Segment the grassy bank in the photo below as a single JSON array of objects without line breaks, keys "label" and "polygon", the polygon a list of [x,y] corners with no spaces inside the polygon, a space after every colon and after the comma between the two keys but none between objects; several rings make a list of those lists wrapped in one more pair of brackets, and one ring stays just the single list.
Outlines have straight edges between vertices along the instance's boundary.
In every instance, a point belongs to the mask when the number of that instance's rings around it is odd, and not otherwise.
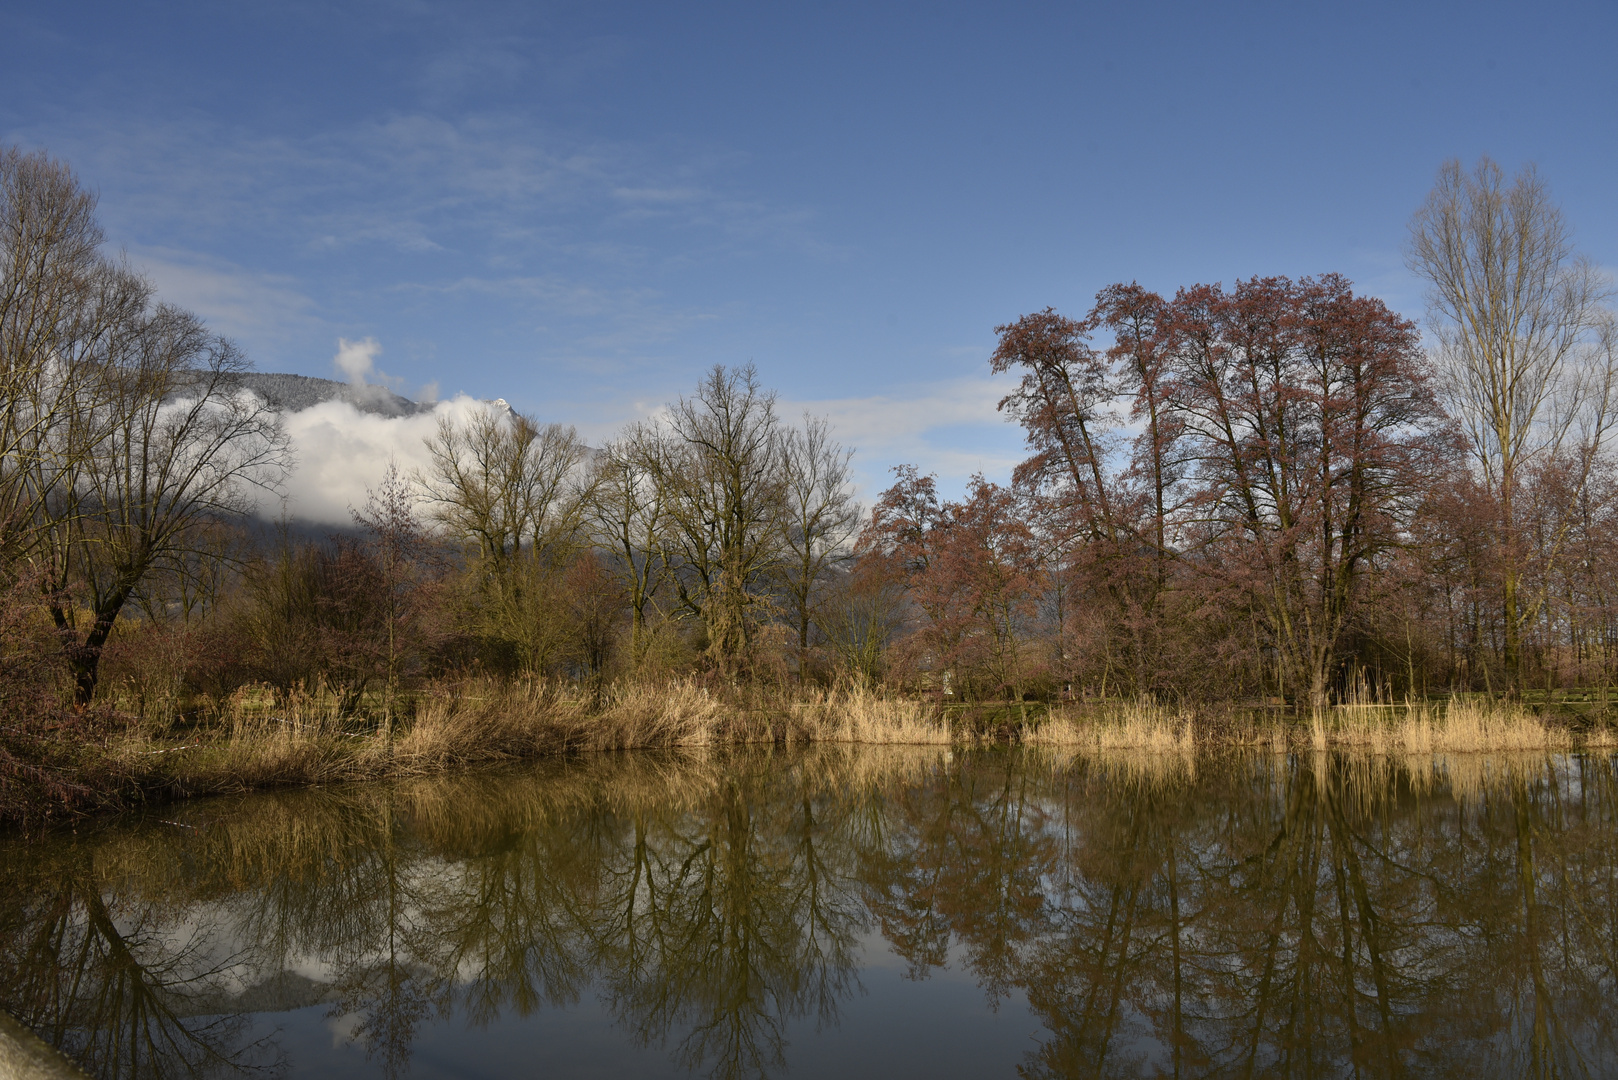
[{"label": "grassy bank", "polygon": [[[482,764],[562,754],[643,748],[688,748],[757,743],[815,743],[921,745],[1015,741],[1077,753],[1120,751],[1182,756],[1210,746],[1243,746],[1273,751],[1343,749],[1390,755],[1566,750],[1618,746],[1618,732],[1603,711],[1591,717],[1477,699],[1403,705],[1351,704],[1302,720],[1259,709],[1184,709],[1147,701],[1052,705],[1015,703],[961,706],[858,690],[791,693],[760,688],[716,689],[693,680],[621,683],[590,699],[552,682],[476,680],[438,686],[412,699],[408,717],[389,723],[343,714],[332,695],[239,692],[205,719],[171,722],[132,721],[90,745],[61,774],[98,794],[71,807],[90,811],[138,802],[293,785],[313,785],[424,775]],[[0,818],[40,818],[63,810],[46,790],[25,793],[14,787],[0,807]]]}]

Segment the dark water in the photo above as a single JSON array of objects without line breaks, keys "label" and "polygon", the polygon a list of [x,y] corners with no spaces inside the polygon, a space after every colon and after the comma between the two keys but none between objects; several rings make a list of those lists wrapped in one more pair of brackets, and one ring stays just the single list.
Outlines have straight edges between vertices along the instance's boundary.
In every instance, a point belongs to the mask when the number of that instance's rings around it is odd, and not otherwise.
[{"label": "dark water", "polygon": [[273,1075],[322,1078],[567,1076],[1036,1077],[1097,1076],[1618,1076],[1618,775],[1610,758],[1458,758],[1439,770],[1327,756],[1057,761],[1027,753],[831,749],[703,757],[616,756],[450,779],[202,801],[44,839],[0,841],[0,996],[5,1007],[102,1077]]}]

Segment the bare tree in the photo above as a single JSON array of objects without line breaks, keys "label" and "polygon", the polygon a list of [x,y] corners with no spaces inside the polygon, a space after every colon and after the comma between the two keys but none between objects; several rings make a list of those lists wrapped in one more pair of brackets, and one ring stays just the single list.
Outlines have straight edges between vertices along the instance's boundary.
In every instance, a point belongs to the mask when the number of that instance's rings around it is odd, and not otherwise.
[{"label": "bare tree", "polygon": [[781,522],[786,476],[780,425],[774,411],[774,394],[760,389],[753,365],[735,370],[715,365],[692,398],[683,398],[672,407],[653,467],[668,499],[672,546],[677,554],[676,590],[683,609],[706,624],[712,655],[721,673],[734,675],[751,648],[754,630],[768,606],[769,580],[782,555]]},{"label": "bare tree", "polygon": [[541,424],[522,413],[485,405],[460,424],[447,417],[440,419],[436,434],[426,440],[432,466],[416,480],[435,515],[457,539],[476,547],[479,555],[498,568],[525,554],[542,559],[566,552],[575,539],[585,503],[577,472],[586,452],[573,427],[556,424]]},{"label": "bare tree", "polygon": [[364,509],[350,509],[352,520],[367,533],[367,553],[374,564],[377,590],[376,613],[381,626],[378,634],[384,681],[383,731],[386,737],[391,737],[401,667],[408,653],[421,644],[422,599],[427,590],[429,548],[414,509],[419,497],[413,486],[400,473],[396,464],[391,462],[378,488],[369,489]]},{"label": "bare tree", "polygon": [[806,415],[803,428],[784,431],[782,442],[785,470],[784,492],[785,504],[781,520],[783,555],[778,573],[792,626],[798,638],[799,678],[804,677],[811,628],[815,623],[818,594],[828,571],[853,555],[849,544],[860,524],[860,509],[853,499],[850,484],[850,460],[852,453],[830,438],[827,420]]},{"label": "bare tree", "polygon": [[1424,205],[1412,219],[1408,264],[1428,281],[1430,317],[1447,405],[1465,432],[1478,474],[1498,508],[1505,665],[1509,682],[1516,685],[1521,665],[1523,628],[1537,617],[1545,596],[1523,596],[1524,556],[1519,518],[1522,486],[1529,470],[1569,457],[1579,464],[1574,496],[1583,489],[1614,420],[1615,362],[1609,282],[1589,260],[1575,253],[1568,226],[1532,164],[1507,183],[1501,168],[1485,155],[1468,174],[1456,160],[1445,163]]},{"label": "bare tree", "polygon": [[635,424],[604,448],[596,460],[594,494],[589,507],[589,517],[598,542],[613,553],[618,564],[631,614],[631,652],[637,663],[644,655],[648,617],[655,608],[657,592],[666,582],[670,568],[668,491],[658,481],[658,432],[647,425]]},{"label": "bare tree", "polygon": [[483,594],[481,616],[487,628],[509,639],[521,653],[523,666],[531,671],[541,667],[559,644],[560,625],[552,591],[556,576],[579,545],[592,481],[583,467],[587,450],[571,426],[540,423],[522,413],[484,406],[460,424],[443,417],[435,435],[427,438],[431,469],[414,477],[430,510],[452,537],[471,549]]},{"label": "bare tree", "polygon": [[24,154],[10,147],[0,151],[0,562],[8,576],[25,564],[43,591],[74,676],[76,701],[87,703],[94,693],[102,648],[125,605],[158,576],[187,577],[206,571],[220,552],[208,536],[218,522],[250,509],[250,487],[278,485],[287,461],[287,442],[274,413],[238,385],[247,362],[230,342],[211,334],[194,315],[156,301],[149,282],[103,257],[94,200],[67,167],[42,153]]},{"label": "bare tree", "polygon": [[861,685],[872,686],[881,678],[889,646],[904,628],[906,601],[903,582],[885,560],[868,558],[858,563],[834,569],[826,586],[825,595],[815,609],[815,622],[842,670]]},{"label": "bare tree", "polygon": [[159,303],[119,329],[99,374],[103,387],[93,411],[94,446],[75,462],[72,447],[64,454],[72,463],[68,479],[38,505],[45,541],[34,558],[45,568],[50,613],[67,646],[80,704],[94,696],[100,653],[118,616],[144,580],[157,572],[186,573],[196,557],[208,558],[218,551],[208,534],[212,523],[252,511],[251,488],[275,489],[289,464],[288,442],[277,414],[237,382],[249,365],[230,341],[210,334],[193,314]]},{"label": "bare tree", "polygon": [[150,300],[150,290],[140,279],[107,263],[99,251],[103,236],[95,218],[95,202],[66,165],[41,153],[23,154],[15,148],[0,149],[0,556],[7,562],[33,554],[51,520],[43,511],[106,433],[107,370],[120,333],[138,321]]}]

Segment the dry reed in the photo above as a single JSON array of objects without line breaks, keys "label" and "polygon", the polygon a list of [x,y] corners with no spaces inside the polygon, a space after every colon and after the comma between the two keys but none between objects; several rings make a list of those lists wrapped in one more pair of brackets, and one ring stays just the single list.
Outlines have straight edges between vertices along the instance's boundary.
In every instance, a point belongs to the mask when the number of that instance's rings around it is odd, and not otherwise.
[{"label": "dry reed", "polygon": [[922,745],[948,745],[952,740],[948,724],[937,709],[925,702],[914,699],[886,696],[857,685],[851,689],[835,690],[805,704],[795,715],[794,733],[808,741],[850,743]]},{"label": "dry reed", "polygon": [[1302,723],[1256,717],[1213,717],[1206,723],[1189,711],[1167,707],[1146,697],[1130,703],[1063,707],[1023,735],[1025,743],[1084,752],[1136,750],[1152,753],[1188,753],[1198,745],[1244,746],[1280,754],[1299,748],[1352,750],[1377,754],[1440,754],[1521,752],[1562,752],[1618,745],[1618,734],[1611,726],[1598,726],[1581,733],[1514,703],[1471,700],[1396,705],[1377,701],[1355,700],[1317,712]]},{"label": "dry reed", "polygon": [[1147,697],[1123,705],[1094,708],[1080,712],[1072,707],[1053,711],[1045,721],[1025,734],[1024,741],[1031,744],[1093,751],[1126,749],[1160,753],[1187,753],[1195,748],[1194,720],[1190,713],[1164,707]]},{"label": "dry reed", "polygon": [[[225,703],[220,721],[184,736],[137,731],[111,748],[121,772],[146,794],[187,795],[433,774],[461,766],[580,752],[659,748],[689,751],[746,744],[811,743],[946,746],[975,739],[954,731],[937,705],[853,686],[808,696],[718,689],[695,680],[620,683],[593,701],[567,695],[562,685],[541,680],[506,682],[486,680],[441,686],[418,699],[412,718],[381,729],[341,714],[335,696],[321,692],[275,696],[263,690],[244,692]],[[1134,703],[1060,707],[1021,734],[1025,742],[1062,755],[1143,755],[1142,763],[1119,762],[1124,771],[1138,771],[1154,756],[1182,773],[1199,746],[1245,746],[1272,752],[1337,749],[1410,758],[1505,752],[1542,753],[1616,744],[1610,726],[1580,736],[1517,705],[1463,699],[1439,705],[1352,701],[1290,726],[1275,718],[1200,716],[1142,698]]]},{"label": "dry reed", "polygon": [[505,682],[485,680],[444,687],[420,699],[411,718],[386,727],[362,726],[341,714],[336,697],[320,692],[274,696],[264,692],[241,693],[225,703],[220,723],[181,738],[158,736],[144,728],[123,739],[114,750],[121,765],[146,791],[182,795],[420,775],[460,766],[568,753],[651,748],[685,749],[776,742],[817,742],[942,745],[950,742],[949,730],[933,708],[919,701],[891,698],[859,689],[826,693],[804,702],[784,699],[738,702],[692,679],[659,684],[636,682],[613,686],[596,702],[565,696],[560,685],[540,680]]},{"label": "dry reed", "polygon": [[1341,747],[1381,754],[1490,753],[1526,751],[1550,752],[1572,750],[1577,741],[1597,746],[1611,737],[1604,728],[1578,741],[1568,728],[1552,724],[1527,709],[1513,703],[1472,700],[1453,700],[1442,705],[1413,703],[1397,706],[1371,702],[1353,702],[1313,716],[1310,723],[1310,742],[1318,748]]}]

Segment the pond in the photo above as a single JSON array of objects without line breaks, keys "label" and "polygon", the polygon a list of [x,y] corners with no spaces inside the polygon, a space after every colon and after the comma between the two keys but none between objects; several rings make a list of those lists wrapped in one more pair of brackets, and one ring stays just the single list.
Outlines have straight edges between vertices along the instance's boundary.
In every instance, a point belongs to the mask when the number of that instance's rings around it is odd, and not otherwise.
[{"label": "pond", "polygon": [[0,1004],[100,1077],[275,1075],[311,1078],[573,1076],[757,1077],[1422,1076],[1618,1076],[1618,771],[1609,757],[1461,757],[1412,761],[1303,754],[1061,759],[1036,751],[815,747],[678,756],[622,753],[415,781],[193,801],[44,836],[0,840]]}]

